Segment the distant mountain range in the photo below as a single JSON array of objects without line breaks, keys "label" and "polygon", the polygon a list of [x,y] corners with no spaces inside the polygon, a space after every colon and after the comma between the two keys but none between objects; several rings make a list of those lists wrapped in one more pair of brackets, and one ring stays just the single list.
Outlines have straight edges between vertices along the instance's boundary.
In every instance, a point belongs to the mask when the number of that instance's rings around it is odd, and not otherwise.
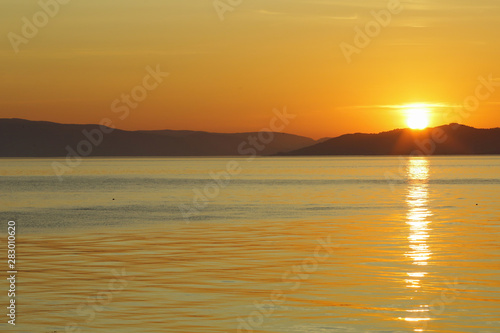
[{"label": "distant mountain range", "polygon": [[240,133],[215,133],[195,131],[158,130],[154,131],[127,131],[92,125],[74,125],[40,121],[31,121],[20,119],[0,119],[0,157],[60,157],[67,156],[69,151],[91,151],[87,156],[230,156],[247,155],[254,151],[257,155],[302,156],[346,155],[409,155],[417,153],[431,155],[500,154],[500,128],[486,129],[479,129],[457,124],[451,124],[423,130],[398,129],[376,134],[364,134],[360,133],[343,135],[335,138],[325,138],[317,141],[306,137],[283,133],[256,132]]},{"label": "distant mountain range", "polygon": [[[74,125],[40,121],[31,121],[20,119],[0,119],[0,157],[62,157],[68,155],[68,150],[78,151],[79,143],[81,150],[89,149],[89,144],[81,144],[89,141],[91,152],[88,156],[235,156],[255,152],[259,155],[272,155],[302,148],[317,143],[313,139],[296,135],[281,133],[262,133],[256,132],[228,134],[224,133],[214,133],[195,131],[177,131],[171,130],[149,131],[127,131],[115,129],[111,131],[108,127],[100,127],[100,125]],[[265,145],[259,139],[259,135],[267,142],[273,136],[273,140]],[[256,148],[253,148],[254,143],[248,138],[257,138]],[[84,133],[91,134],[90,139]],[[104,134],[103,130],[111,133]]]},{"label": "distant mountain range", "polygon": [[348,155],[410,155],[414,154],[423,155],[453,155],[500,154],[500,128],[486,129],[477,129],[472,127],[456,124],[450,124],[422,130],[400,129],[374,134],[349,134],[330,139],[317,144],[279,155],[296,156]]}]

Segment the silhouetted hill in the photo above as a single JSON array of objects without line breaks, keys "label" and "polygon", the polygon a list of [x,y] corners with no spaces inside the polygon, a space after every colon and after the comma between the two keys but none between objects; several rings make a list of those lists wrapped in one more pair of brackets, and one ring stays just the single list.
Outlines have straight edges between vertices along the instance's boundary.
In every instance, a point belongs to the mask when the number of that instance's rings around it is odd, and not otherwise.
[{"label": "silhouetted hill", "polygon": [[360,133],[343,135],[311,146],[286,153],[279,154],[289,156],[312,155],[410,155],[416,152],[420,152],[425,155],[460,155],[483,154],[500,154],[500,128],[488,129],[479,129],[457,124],[451,124],[423,130],[400,129],[374,134],[364,134]]},{"label": "silhouetted hill", "polygon": [[[258,133],[239,133],[231,134],[188,131],[127,131],[115,129],[110,134],[104,134],[101,144],[92,144],[92,151],[90,156],[223,156],[240,155],[237,148],[251,136],[257,137]],[[73,125],[39,121],[31,121],[20,119],[0,119],[0,157],[60,157],[68,155],[67,146],[75,150],[82,141],[90,141],[84,136],[84,131],[97,133],[100,125]],[[258,155],[272,155],[280,152],[293,150],[305,147],[315,143],[314,139],[283,133],[274,133],[274,139],[269,143],[265,145],[261,152],[257,150]],[[95,135],[94,141],[99,142],[99,136]],[[248,150],[248,144],[243,147]]]}]

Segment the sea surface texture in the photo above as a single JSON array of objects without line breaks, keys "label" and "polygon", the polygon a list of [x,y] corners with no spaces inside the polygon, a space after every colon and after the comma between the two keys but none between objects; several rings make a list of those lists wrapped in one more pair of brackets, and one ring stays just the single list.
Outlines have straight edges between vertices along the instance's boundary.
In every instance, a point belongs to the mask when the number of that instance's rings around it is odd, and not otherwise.
[{"label": "sea surface texture", "polygon": [[2,223],[0,251],[7,254],[7,221],[16,221],[17,314],[15,328],[7,324],[8,284],[2,282],[0,332],[72,332],[191,333],[204,332],[313,333],[348,332],[463,332],[486,333],[500,332],[500,157],[477,156],[473,157],[377,157],[217,158],[92,158],[67,166],[65,159],[0,159],[0,216]]}]

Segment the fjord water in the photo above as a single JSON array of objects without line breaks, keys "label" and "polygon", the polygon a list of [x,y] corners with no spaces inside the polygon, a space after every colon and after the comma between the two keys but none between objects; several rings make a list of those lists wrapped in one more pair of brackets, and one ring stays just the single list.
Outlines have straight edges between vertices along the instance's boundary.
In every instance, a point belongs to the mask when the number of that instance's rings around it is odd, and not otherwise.
[{"label": "fjord water", "polygon": [[[39,332],[427,332],[500,332],[500,158],[490,156],[405,158],[390,157],[259,158],[252,161],[242,158],[131,158],[87,159],[58,179],[53,172],[51,159],[0,159],[0,215],[4,221],[0,245],[6,254],[6,221],[17,221],[18,314],[15,328],[0,322],[0,331]],[[240,167],[233,175],[216,176],[220,171]],[[0,300],[4,306],[9,302],[4,292]]]}]

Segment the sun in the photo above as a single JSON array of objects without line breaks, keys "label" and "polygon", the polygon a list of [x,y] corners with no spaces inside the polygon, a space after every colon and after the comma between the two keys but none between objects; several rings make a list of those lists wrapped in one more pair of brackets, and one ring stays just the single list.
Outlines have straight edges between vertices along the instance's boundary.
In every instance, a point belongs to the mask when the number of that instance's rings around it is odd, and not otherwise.
[{"label": "sun", "polygon": [[424,129],[429,126],[429,116],[430,112],[428,108],[422,107],[410,107],[406,109],[407,118],[406,121],[407,121],[407,125],[412,129],[420,129],[418,130]]}]

